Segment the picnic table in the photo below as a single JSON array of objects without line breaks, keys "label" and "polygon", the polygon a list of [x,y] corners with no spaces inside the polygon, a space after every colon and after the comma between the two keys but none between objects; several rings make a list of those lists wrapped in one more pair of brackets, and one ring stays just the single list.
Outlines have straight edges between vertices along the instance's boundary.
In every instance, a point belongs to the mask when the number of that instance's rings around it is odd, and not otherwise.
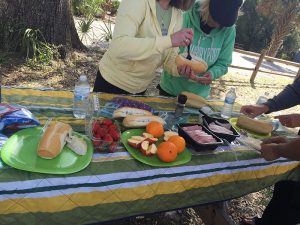
[{"label": "picnic table", "polygon": [[[123,147],[114,153],[103,153],[95,152],[91,162],[88,167],[79,172],[64,175],[44,174],[25,171],[12,168],[0,161],[0,224],[23,224],[27,225],[38,224],[88,224],[153,213],[221,202],[246,195],[272,185],[281,180],[300,180],[299,162],[288,160],[284,158],[269,162],[264,160],[258,153],[247,146],[239,145],[230,145],[222,146],[222,150],[199,153],[193,152],[191,161],[183,165],[172,167],[155,167],[144,164],[134,159]],[[49,117],[69,124],[77,131],[84,131],[84,120],[74,118],[72,114],[73,91],[6,87],[2,87],[2,103],[11,104],[20,104],[27,108],[44,124]],[[167,97],[128,96],[133,99],[142,101],[161,111],[173,111],[176,99]],[[100,107],[117,95],[101,93],[92,93],[100,99]]]}]

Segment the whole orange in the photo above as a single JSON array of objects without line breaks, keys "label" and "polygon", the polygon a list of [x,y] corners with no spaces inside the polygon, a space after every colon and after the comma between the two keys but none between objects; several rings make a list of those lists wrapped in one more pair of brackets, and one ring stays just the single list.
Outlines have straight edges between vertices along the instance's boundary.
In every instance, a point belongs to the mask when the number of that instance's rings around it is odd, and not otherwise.
[{"label": "whole orange", "polygon": [[177,153],[181,153],[185,148],[186,147],[186,143],[184,138],[178,135],[173,135],[175,136],[171,136],[168,140],[170,142],[174,143],[176,145],[177,149]]},{"label": "whole orange", "polygon": [[176,160],[177,154],[177,148],[175,144],[171,142],[167,141],[159,144],[157,148],[157,155],[160,160],[164,162],[171,162]]},{"label": "whole orange", "polygon": [[157,138],[161,137],[164,133],[164,129],[163,125],[159,122],[155,121],[152,121],[148,123],[146,127],[146,132],[151,134],[156,138]]}]

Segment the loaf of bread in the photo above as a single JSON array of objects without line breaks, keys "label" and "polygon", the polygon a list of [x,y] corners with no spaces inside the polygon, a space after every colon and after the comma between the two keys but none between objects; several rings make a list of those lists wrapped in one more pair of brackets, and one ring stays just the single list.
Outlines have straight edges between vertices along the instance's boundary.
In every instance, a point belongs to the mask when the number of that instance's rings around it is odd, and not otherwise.
[{"label": "loaf of bread", "polygon": [[56,121],[52,121],[48,126],[43,134],[41,138],[38,146],[37,153],[40,157],[47,159],[52,159],[59,155],[63,148],[66,143],[66,140],[67,136],[71,135],[72,129],[70,125],[60,122]]},{"label": "loaf of bread", "polygon": [[180,94],[182,94],[187,96],[187,100],[186,105],[187,106],[200,109],[202,107],[206,105],[207,105],[207,101],[202,97],[193,93],[187,92],[188,91],[184,91]]},{"label": "loaf of bread", "polygon": [[184,56],[180,55],[178,55],[175,60],[175,62],[178,67],[181,66],[187,65],[191,67],[192,71],[197,74],[206,72],[208,68],[208,67],[207,63],[203,60],[199,58],[194,57],[193,56],[191,60],[186,59]]},{"label": "loaf of bread", "polygon": [[261,121],[244,116],[240,116],[237,120],[237,126],[238,126],[249,131],[262,134],[268,134],[272,132],[273,128],[271,123],[266,123],[268,122]]},{"label": "loaf of bread", "polygon": [[165,122],[161,117],[150,115],[152,116],[138,116],[130,115],[126,117],[125,117],[123,121],[123,126],[129,128],[135,128],[142,127],[146,127],[147,124],[152,121],[156,121],[161,123],[164,124]]},{"label": "loaf of bread", "polygon": [[121,107],[117,109],[113,112],[113,118],[124,118],[129,115],[152,115],[152,113],[146,110],[130,107]]}]

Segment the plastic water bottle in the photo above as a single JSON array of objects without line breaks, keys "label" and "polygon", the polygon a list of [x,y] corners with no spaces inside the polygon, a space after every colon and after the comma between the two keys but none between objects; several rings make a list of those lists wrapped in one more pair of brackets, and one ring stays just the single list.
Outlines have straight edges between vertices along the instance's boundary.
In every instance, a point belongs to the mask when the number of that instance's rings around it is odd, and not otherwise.
[{"label": "plastic water bottle", "polygon": [[266,102],[267,102],[269,93],[267,92],[266,91],[264,95],[259,97],[256,103],[257,105],[261,105]]},{"label": "plastic water bottle", "polygon": [[223,108],[221,112],[221,117],[225,118],[226,119],[230,118],[232,113],[233,107],[236,97],[235,89],[233,88],[231,88],[227,93],[224,101],[224,105]]},{"label": "plastic water bottle", "polygon": [[73,113],[74,117],[78,118],[83,119],[87,116],[86,115],[89,105],[89,101],[90,87],[86,76],[85,75],[81,75],[78,82],[76,82],[74,90],[74,98]]}]

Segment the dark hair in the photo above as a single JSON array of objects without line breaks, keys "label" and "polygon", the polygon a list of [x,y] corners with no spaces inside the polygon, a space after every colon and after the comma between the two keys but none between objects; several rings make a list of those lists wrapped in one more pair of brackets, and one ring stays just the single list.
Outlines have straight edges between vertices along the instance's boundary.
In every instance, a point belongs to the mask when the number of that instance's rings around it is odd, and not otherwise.
[{"label": "dark hair", "polygon": [[[169,5],[178,9],[184,10],[185,11],[191,8],[195,1],[196,0],[171,0],[169,4]],[[158,1],[160,0],[156,0]]]}]

